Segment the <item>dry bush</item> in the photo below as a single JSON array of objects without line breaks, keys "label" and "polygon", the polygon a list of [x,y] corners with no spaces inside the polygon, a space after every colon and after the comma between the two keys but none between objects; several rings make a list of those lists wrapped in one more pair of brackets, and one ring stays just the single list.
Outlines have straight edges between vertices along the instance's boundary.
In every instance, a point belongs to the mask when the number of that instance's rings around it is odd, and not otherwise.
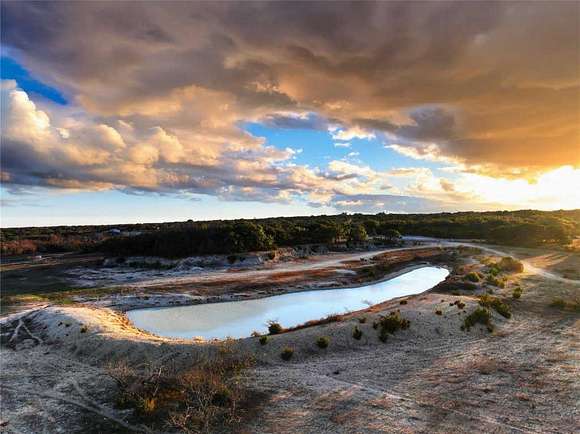
[{"label": "dry bush", "polygon": [[392,312],[387,316],[380,316],[377,326],[379,329],[379,338],[382,342],[386,342],[389,334],[393,334],[399,330],[403,330],[409,328],[410,324],[409,320],[402,317],[399,311]]},{"label": "dry bush", "polygon": [[325,349],[329,346],[330,340],[330,338],[326,336],[321,336],[316,340],[316,344],[319,348],[324,349]]},{"label": "dry bush", "polygon": [[295,326],[284,329],[284,332],[294,331],[299,330],[310,327],[327,324],[335,322],[339,322],[343,320],[343,316],[339,314],[331,314],[321,319],[311,320],[306,322]]},{"label": "dry bush", "polygon": [[268,321],[268,330],[271,335],[282,333],[284,329],[283,328],[278,322],[274,321]]},{"label": "dry bush", "polygon": [[292,358],[294,353],[294,349],[291,347],[284,347],[280,355],[283,360],[288,361]]},{"label": "dry bush", "polygon": [[230,347],[223,345],[216,356],[201,360],[193,366],[184,369],[152,364],[137,368],[132,367],[125,363],[119,363],[109,369],[109,374],[117,381],[119,392],[117,404],[123,408],[133,409],[133,417],[153,430],[167,429],[187,433],[212,432],[221,427],[231,426],[240,421],[246,396],[246,392],[241,381],[243,372],[252,365],[252,359],[246,356],[242,357],[234,353]]}]

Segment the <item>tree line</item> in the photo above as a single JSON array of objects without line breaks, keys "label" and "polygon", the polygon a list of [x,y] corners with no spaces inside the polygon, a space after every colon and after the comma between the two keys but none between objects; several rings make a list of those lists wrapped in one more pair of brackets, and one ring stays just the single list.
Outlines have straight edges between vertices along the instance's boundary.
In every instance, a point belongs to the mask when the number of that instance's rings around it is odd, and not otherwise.
[{"label": "tree line", "polygon": [[[274,248],[310,244],[360,244],[371,238],[389,242],[395,241],[401,235],[417,235],[444,238],[476,239],[499,244],[529,246],[554,245],[566,245],[580,233],[580,210],[543,212],[531,210],[520,211],[441,213],[435,214],[344,214],[329,216],[287,217],[244,220],[219,220],[199,222],[192,221],[157,224],[142,224],[92,227],[84,226],[73,227],[1,229],[2,254],[32,253],[36,245],[36,252],[71,250],[98,251],[113,255],[135,255],[177,257],[206,254],[223,254],[270,250]],[[142,232],[132,236],[114,236],[106,232],[114,228],[125,231]],[[23,245],[30,251],[14,251]]]}]

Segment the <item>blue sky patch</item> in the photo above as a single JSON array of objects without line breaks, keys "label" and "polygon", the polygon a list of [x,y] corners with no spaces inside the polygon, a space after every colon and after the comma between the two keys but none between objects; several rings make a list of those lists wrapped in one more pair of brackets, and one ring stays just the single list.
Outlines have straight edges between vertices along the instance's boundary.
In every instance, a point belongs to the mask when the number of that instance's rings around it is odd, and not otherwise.
[{"label": "blue sky patch", "polygon": [[2,56],[0,59],[0,75],[2,79],[10,79],[15,80],[20,88],[30,94],[36,94],[52,101],[58,104],[64,105],[68,104],[68,102],[64,95],[57,89],[47,85],[32,77],[28,71],[13,59],[7,56]]}]

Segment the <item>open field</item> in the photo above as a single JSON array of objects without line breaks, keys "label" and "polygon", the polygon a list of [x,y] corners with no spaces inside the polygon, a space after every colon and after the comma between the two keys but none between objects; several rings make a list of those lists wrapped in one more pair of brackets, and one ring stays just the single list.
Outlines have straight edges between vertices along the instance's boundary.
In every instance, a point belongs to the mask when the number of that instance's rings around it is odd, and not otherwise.
[{"label": "open field", "polygon": [[[263,433],[276,432],[578,432],[580,314],[578,310],[580,283],[559,273],[579,262],[573,253],[558,261],[547,261],[565,254],[526,249],[517,250],[526,268],[525,273],[505,274],[504,288],[480,282],[467,286],[465,276],[472,272],[485,272],[487,264],[500,259],[492,253],[502,247],[482,246],[489,251],[435,244],[400,250],[333,254],[242,269],[233,268],[178,277],[162,277],[129,285],[72,291],[66,305],[54,305],[49,298],[37,301],[43,305],[2,320],[2,429],[11,432],[36,432],[39,425],[47,432],[149,432],[130,410],[117,407],[117,386],[106,366],[125,360],[135,367],[151,361],[166,365],[186,366],[215,353],[218,343],[171,340],[150,335],[134,328],[122,314],[127,308],[239,299],[317,288],[348,286],[390,277],[420,264],[435,263],[454,270],[446,282],[425,293],[388,302],[345,315],[332,322],[311,326],[269,337],[265,346],[252,337],[231,343],[234,352],[254,356],[256,364],[243,375],[254,404],[245,406],[234,431]],[[490,307],[492,332],[480,325],[461,331],[466,316],[478,308],[478,297],[490,291],[509,306],[511,313],[509,320]],[[398,310],[411,326],[392,335],[383,343],[372,325],[380,316]],[[284,346],[295,349],[289,362],[279,357]],[[329,338],[328,348],[320,349],[315,343],[321,335]],[[570,303],[563,306],[550,306],[557,297]],[[352,338],[355,326],[363,333],[360,339]],[[522,289],[521,299],[511,296],[517,287]]]}]

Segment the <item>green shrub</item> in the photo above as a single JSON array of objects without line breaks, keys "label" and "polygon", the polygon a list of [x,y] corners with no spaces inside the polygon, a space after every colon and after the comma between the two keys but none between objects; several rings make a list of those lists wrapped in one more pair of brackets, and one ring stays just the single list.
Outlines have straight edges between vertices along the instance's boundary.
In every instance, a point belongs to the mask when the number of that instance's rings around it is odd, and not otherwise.
[{"label": "green shrub", "polygon": [[519,299],[521,296],[523,291],[521,287],[517,287],[513,290],[512,297],[515,299]]},{"label": "green shrub", "polygon": [[83,325],[80,329],[80,333],[87,333],[88,329],[89,328],[85,325]]},{"label": "green shrub", "polygon": [[499,278],[495,276],[489,274],[486,278],[486,283],[500,288],[504,288],[506,279],[504,278]]},{"label": "green shrub", "polygon": [[474,272],[470,272],[465,275],[465,279],[471,282],[478,283],[481,279],[478,273]]},{"label": "green shrub", "polygon": [[270,334],[271,335],[275,335],[280,333],[283,331],[283,327],[277,322],[273,321],[269,321],[268,324],[268,330]]},{"label": "green shrub", "polygon": [[524,267],[523,263],[519,261],[512,257],[503,257],[497,264],[498,268],[503,271],[516,273],[520,273],[524,271]]},{"label": "green shrub", "polygon": [[388,340],[388,336],[389,334],[385,329],[381,329],[379,330],[379,334],[378,336],[380,341],[382,342],[386,342]]},{"label": "green shrub", "polygon": [[492,307],[501,315],[506,318],[511,318],[511,308],[506,304],[498,300],[500,302],[494,304]]},{"label": "green shrub", "polygon": [[497,265],[495,264],[491,264],[493,265],[489,266],[488,271],[489,275],[496,277],[501,271]]},{"label": "green shrub", "polygon": [[511,310],[509,306],[497,297],[493,297],[488,295],[483,295],[479,297],[479,304],[483,307],[492,308],[500,314],[506,318],[511,318]]},{"label": "green shrub", "polygon": [[491,316],[490,312],[486,308],[479,307],[466,317],[464,319],[464,323],[462,327],[463,330],[470,330],[470,328],[479,323],[487,326],[488,330],[492,332]]},{"label": "green shrub", "polygon": [[323,337],[319,337],[316,341],[316,344],[319,348],[324,349],[328,347],[330,342],[330,338],[325,336],[321,336]]},{"label": "green shrub", "polygon": [[286,361],[290,360],[293,356],[294,352],[294,349],[290,347],[285,347],[282,351],[280,356],[281,356],[282,359]]},{"label": "green shrub", "polygon": [[366,317],[361,317],[358,319],[359,323],[363,324],[366,323],[367,319]]},{"label": "green shrub", "polygon": [[438,309],[438,310],[435,311],[435,314],[440,316],[442,315],[442,311]]},{"label": "green shrub", "polygon": [[354,339],[359,340],[362,338],[363,333],[356,325],[355,328],[353,330],[352,335]]},{"label": "green shrub", "polygon": [[267,336],[263,335],[265,336],[260,336],[259,341],[261,345],[266,345],[269,339],[268,336]]},{"label": "green shrub", "polygon": [[397,331],[403,329],[407,329],[410,325],[410,321],[400,316],[400,312],[392,312],[386,316],[381,316],[378,321],[377,326],[379,329],[379,339],[384,342],[387,340],[388,334],[393,334]]}]

